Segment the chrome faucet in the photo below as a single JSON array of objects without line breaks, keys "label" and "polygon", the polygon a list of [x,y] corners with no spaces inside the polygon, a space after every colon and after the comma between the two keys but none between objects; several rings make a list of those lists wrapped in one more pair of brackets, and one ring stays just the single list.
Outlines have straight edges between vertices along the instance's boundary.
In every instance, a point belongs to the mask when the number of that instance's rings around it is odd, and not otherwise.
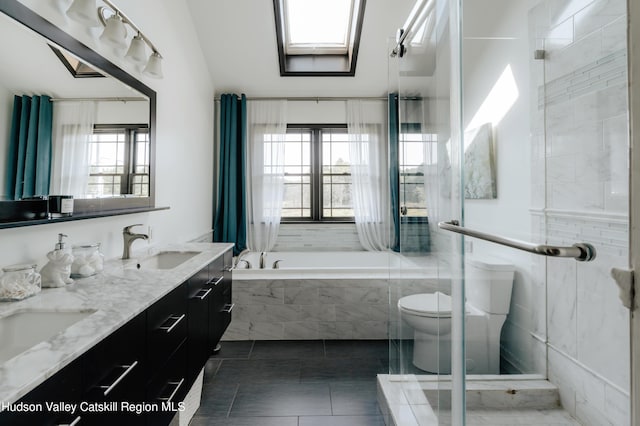
[{"label": "chrome faucet", "polygon": [[252,267],[251,263],[247,260],[246,259],[242,259],[237,262],[236,266],[238,266],[240,263],[241,262],[245,263],[246,266],[245,269],[251,269]]},{"label": "chrome faucet", "polygon": [[275,261],[274,261],[272,265],[272,269],[280,269],[279,264],[282,260],[283,259],[279,259]]},{"label": "chrome faucet", "polygon": [[142,226],[142,224],[137,224],[133,225],[127,226],[123,228],[123,233],[124,245],[122,259],[130,259],[130,249],[131,245],[135,240],[139,239],[143,239],[148,240],[148,234],[135,233],[131,232],[131,228],[135,226]]},{"label": "chrome faucet", "polygon": [[246,262],[247,266],[247,270],[251,268],[251,265],[249,261],[242,259],[242,257],[246,254],[250,252],[251,251],[247,248],[240,252],[238,256],[235,259],[234,268],[237,268],[240,262]]},{"label": "chrome faucet", "polygon": [[261,252],[259,260],[259,267],[260,269],[264,269],[265,267],[265,260],[266,254],[265,252]]}]

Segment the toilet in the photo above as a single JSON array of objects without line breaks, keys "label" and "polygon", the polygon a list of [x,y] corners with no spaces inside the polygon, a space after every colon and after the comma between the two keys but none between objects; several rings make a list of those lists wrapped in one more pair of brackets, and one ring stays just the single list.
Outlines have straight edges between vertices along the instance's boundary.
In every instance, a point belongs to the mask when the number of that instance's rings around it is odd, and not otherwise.
[{"label": "toilet", "polygon": [[[500,333],[509,310],[514,276],[514,266],[498,259],[485,257],[466,258],[465,273],[466,277],[465,284],[466,293],[465,314],[466,344],[465,348],[466,360],[466,369],[468,374],[499,374],[500,366]],[[398,306],[402,319],[414,329],[413,364],[420,369],[429,372],[443,374],[451,374],[451,330],[452,300],[450,296],[440,292],[408,295],[399,299]]]}]

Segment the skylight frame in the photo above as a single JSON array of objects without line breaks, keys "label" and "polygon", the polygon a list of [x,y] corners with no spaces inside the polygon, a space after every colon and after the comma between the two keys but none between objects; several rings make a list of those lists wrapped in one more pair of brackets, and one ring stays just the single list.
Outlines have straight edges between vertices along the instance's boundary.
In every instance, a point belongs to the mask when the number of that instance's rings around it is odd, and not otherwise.
[{"label": "skylight frame", "polygon": [[291,53],[287,52],[286,46],[287,42],[285,16],[285,0],[273,0],[276,31],[276,38],[279,60],[280,76],[355,76],[356,65],[366,4],[366,0],[352,0],[350,10],[350,21],[346,44],[348,48],[335,49],[335,46],[316,46],[314,50],[309,49],[302,51],[291,48]]},{"label": "skylight frame", "polygon": [[285,38],[284,48],[287,55],[347,55],[352,44],[352,39],[354,20],[354,13],[358,0],[349,0],[349,12],[347,20],[347,27],[344,33],[344,39],[342,43],[325,43],[321,42],[313,43],[295,43],[291,41],[291,33],[290,26],[291,18],[288,13],[289,9],[288,4],[289,0],[283,0],[283,23]]}]

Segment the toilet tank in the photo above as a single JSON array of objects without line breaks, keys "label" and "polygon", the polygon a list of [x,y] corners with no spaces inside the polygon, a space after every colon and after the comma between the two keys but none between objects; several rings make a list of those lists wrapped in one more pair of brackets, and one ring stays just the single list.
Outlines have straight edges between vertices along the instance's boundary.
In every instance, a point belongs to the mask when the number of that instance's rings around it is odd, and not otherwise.
[{"label": "toilet tank", "polygon": [[509,310],[514,277],[514,266],[500,259],[483,256],[471,256],[465,258],[465,286],[466,300],[473,306],[485,312],[492,314],[507,314]]}]

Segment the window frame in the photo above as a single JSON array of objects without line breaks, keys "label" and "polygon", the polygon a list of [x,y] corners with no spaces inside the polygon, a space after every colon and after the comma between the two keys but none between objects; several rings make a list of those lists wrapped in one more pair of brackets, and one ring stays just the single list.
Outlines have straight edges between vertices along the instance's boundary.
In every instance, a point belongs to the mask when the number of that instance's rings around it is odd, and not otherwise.
[{"label": "window frame", "polygon": [[310,217],[281,217],[281,223],[355,223],[355,216],[347,217],[327,217],[323,216],[323,193],[322,134],[322,130],[339,129],[347,130],[347,124],[287,124],[287,133],[290,130],[306,130],[310,131],[311,138],[310,155]]},{"label": "window frame", "polygon": [[[117,133],[121,131],[124,135],[124,146],[125,156],[123,166],[123,173],[113,173],[109,174],[99,173],[89,173],[89,177],[100,176],[120,176],[120,193],[114,196],[130,195],[134,194],[133,188],[135,184],[135,176],[147,176],[147,197],[151,191],[150,181],[151,177],[150,156],[150,145],[147,151],[149,163],[146,165],[147,169],[147,173],[136,173],[137,161],[137,135],[143,132],[147,134],[147,144],[150,144],[149,135],[149,126],[144,123],[140,124],[94,124],[93,134],[100,134]],[[90,163],[90,168],[94,166]]]}]

